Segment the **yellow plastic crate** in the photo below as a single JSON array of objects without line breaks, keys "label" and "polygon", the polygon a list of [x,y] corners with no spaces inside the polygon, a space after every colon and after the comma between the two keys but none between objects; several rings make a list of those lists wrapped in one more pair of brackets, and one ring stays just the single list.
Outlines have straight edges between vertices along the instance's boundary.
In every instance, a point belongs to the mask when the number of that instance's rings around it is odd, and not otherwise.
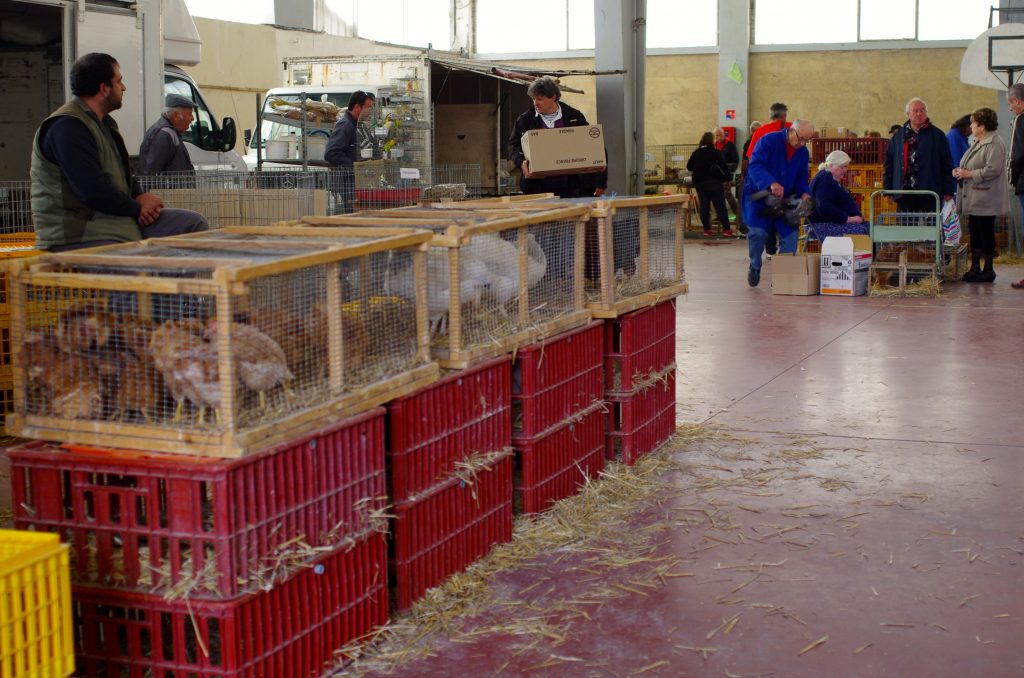
[{"label": "yellow plastic crate", "polygon": [[7,678],[36,678],[70,675],[74,669],[68,546],[60,544],[56,534],[9,530],[0,530],[0,676]]}]

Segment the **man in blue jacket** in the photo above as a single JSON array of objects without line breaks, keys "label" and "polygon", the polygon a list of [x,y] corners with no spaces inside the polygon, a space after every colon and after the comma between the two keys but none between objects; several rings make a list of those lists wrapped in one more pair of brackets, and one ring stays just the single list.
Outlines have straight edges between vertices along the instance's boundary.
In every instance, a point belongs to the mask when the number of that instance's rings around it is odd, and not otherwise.
[{"label": "man in blue jacket", "polygon": [[760,138],[751,156],[743,191],[743,216],[749,230],[747,237],[750,262],[747,279],[751,288],[759,285],[763,251],[767,240],[777,232],[779,237],[779,252],[796,252],[798,228],[771,210],[767,200],[769,194],[779,201],[796,195],[805,200],[810,197],[808,192],[809,154],[805,146],[814,136],[814,125],[806,120],[798,120],[788,129],[770,133]]},{"label": "man in blue jacket", "polygon": [[[884,189],[891,190],[933,191],[945,200],[952,200],[955,190],[955,183],[952,175],[953,163],[949,144],[945,134],[930,123],[927,112],[927,104],[919,98],[912,98],[905,107],[908,120],[893,136],[887,150],[884,165]],[[896,200],[899,212],[934,212],[938,209],[932,195],[900,195]]]}]

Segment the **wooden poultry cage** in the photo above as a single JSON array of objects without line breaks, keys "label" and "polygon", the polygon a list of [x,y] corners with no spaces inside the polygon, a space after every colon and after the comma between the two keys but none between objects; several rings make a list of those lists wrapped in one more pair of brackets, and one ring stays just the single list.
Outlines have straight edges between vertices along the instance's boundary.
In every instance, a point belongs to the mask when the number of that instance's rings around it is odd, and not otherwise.
[{"label": "wooden poultry cage", "polygon": [[691,196],[687,195],[528,201],[506,204],[469,201],[456,204],[436,203],[417,212],[406,210],[408,214],[425,214],[424,209],[467,211],[477,209],[493,212],[504,209],[526,214],[560,205],[585,204],[590,210],[590,222],[587,227],[585,255],[586,263],[584,273],[588,307],[596,318],[615,318],[640,308],[653,305],[688,292],[684,267],[683,247],[686,216],[691,207]]},{"label": "wooden poultry cage", "polygon": [[450,217],[443,209],[433,216],[417,217],[415,211],[384,211],[372,216],[305,217],[301,223],[313,226],[341,225],[354,227],[409,226],[434,232],[427,264],[428,300],[432,355],[445,368],[464,368],[589,322],[592,314],[585,308],[585,291],[583,286],[585,229],[590,210],[586,205],[548,205],[547,209],[522,213],[506,211],[488,215],[470,211]]},{"label": "wooden poultry cage", "polygon": [[439,367],[430,360],[426,296],[427,250],[432,234],[424,230],[233,227],[214,231],[42,256],[13,267],[12,276],[15,411],[7,423],[15,435],[57,441],[217,457],[235,457],[287,441],[329,421],[353,415],[432,383],[439,375]]}]

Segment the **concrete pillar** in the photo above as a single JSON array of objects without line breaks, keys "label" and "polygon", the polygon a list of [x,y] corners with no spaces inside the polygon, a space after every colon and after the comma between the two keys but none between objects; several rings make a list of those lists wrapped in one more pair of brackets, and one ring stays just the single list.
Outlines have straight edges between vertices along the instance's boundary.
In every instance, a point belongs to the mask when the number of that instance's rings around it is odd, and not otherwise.
[{"label": "concrete pillar", "polygon": [[643,193],[644,120],[646,40],[646,0],[594,0],[595,12],[595,65],[597,71],[624,70],[625,74],[597,76],[597,121],[603,125],[608,156],[608,192],[622,195]]},{"label": "concrete pillar", "polygon": [[452,43],[450,50],[460,52],[466,55],[472,55],[476,53],[476,0],[451,0],[452,36]]},{"label": "concrete pillar", "polygon": [[[748,135],[750,119],[758,119],[766,123],[765,117],[750,116],[748,108],[748,92],[750,25],[750,0],[718,0],[718,33],[719,49],[718,72],[718,108],[716,118],[720,126],[735,126],[737,130],[736,146],[740,151]],[[730,110],[735,112],[735,119],[727,119],[725,113]]]}]

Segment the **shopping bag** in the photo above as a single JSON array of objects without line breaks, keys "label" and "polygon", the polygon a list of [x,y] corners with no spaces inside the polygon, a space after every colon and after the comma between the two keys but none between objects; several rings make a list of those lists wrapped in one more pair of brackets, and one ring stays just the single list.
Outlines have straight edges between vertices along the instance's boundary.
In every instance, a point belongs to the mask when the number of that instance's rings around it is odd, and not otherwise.
[{"label": "shopping bag", "polygon": [[948,200],[943,203],[941,212],[942,220],[943,234],[945,243],[951,245],[959,245],[961,238],[961,232],[959,215],[953,200]]}]

